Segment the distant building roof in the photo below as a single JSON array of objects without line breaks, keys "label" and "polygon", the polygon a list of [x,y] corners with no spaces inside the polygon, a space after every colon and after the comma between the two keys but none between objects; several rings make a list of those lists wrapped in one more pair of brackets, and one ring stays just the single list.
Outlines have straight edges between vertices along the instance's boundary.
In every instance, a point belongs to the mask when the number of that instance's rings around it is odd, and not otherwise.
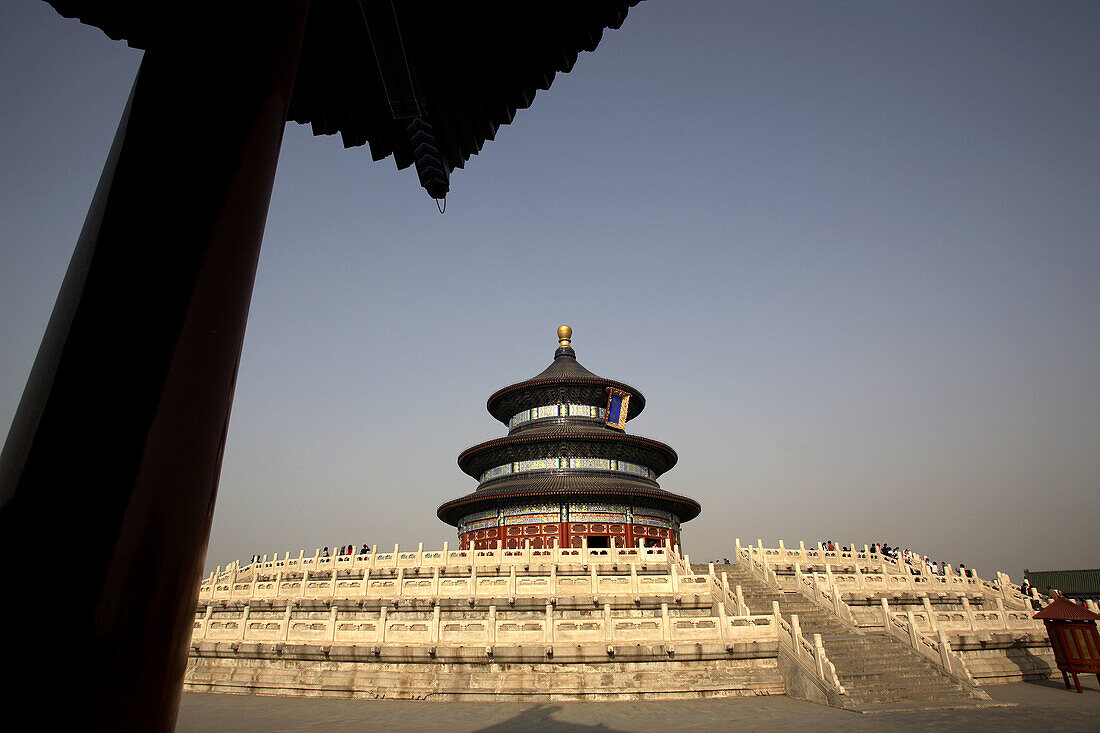
[{"label": "distant building roof", "polygon": [[1024,575],[1039,592],[1046,594],[1053,588],[1058,590],[1067,595],[1100,595],[1100,569],[1086,569],[1082,570],[1035,571],[1025,570]]}]

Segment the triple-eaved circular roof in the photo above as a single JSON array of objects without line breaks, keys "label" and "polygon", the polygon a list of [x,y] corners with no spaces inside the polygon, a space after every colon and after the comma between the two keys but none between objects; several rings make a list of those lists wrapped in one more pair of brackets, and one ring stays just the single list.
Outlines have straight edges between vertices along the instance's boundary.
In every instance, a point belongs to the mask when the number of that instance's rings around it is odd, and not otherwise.
[{"label": "triple-eaved circular roof", "polygon": [[498,390],[488,399],[487,410],[510,429],[507,435],[478,444],[462,452],[457,460],[462,471],[481,481],[474,492],[447,502],[437,509],[439,518],[455,525],[467,514],[505,505],[545,501],[604,501],[632,503],[667,510],[686,521],[700,514],[700,505],[691,498],[664,491],[655,479],[677,464],[677,454],[670,446],[649,438],[629,434],[606,423],[602,411],[608,406],[609,390],[627,400],[626,416],[628,420],[640,413],[646,403],[642,394],[630,385],[593,374],[578,363],[570,343],[571,329],[563,325],[558,332],[560,341],[553,363],[538,375]]}]

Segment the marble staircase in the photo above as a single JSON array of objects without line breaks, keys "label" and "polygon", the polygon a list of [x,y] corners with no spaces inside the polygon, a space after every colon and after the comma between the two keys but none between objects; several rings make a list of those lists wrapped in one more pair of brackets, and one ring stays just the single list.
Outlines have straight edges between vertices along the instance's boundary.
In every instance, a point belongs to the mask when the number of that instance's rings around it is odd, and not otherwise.
[{"label": "marble staircase", "polygon": [[864,633],[844,623],[834,613],[796,592],[787,592],[769,586],[738,565],[715,567],[716,572],[726,571],[730,586],[740,585],[744,602],[753,614],[769,613],[777,602],[781,614],[789,623],[795,614],[803,634],[808,637],[820,633],[826,654],[835,667],[837,676],[846,691],[843,702],[846,708],[861,712],[870,712],[989,705],[988,700],[981,699],[945,672],[891,637],[881,633]]}]

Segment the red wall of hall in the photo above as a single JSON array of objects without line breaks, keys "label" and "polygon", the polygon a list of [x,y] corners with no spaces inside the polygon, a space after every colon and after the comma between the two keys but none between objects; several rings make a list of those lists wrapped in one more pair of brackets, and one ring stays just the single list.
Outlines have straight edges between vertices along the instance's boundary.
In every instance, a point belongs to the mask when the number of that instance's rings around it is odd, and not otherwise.
[{"label": "red wall of hall", "polygon": [[554,546],[555,542],[560,546],[580,547],[582,537],[608,537],[610,542],[623,547],[635,547],[641,538],[652,544],[663,545],[666,539],[671,538],[673,546],[680,547],[679,531],[645,525],[618,523],[562,523],[547,524],[507,525],[466,532],[460,535],[461,549],[494,549],[500,541],[505,549],[523,549],[526,540],[531,540],[532,549],[541,549]]}]

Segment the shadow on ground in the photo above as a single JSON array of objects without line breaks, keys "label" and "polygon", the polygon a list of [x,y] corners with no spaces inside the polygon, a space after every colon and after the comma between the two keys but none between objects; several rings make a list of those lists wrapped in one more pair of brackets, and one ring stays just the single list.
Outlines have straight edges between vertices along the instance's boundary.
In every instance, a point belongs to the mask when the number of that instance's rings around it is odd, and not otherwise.
[{"label": "shadow on ground", "polygon": [[523,711],[509,719],[477,730],[473,733],[524,733],[528,731],[553,731],[557,733],[631,733],[621,729],[611,728],[602,723],[590,725],[557,720],[553,716],[562,709],[560,705],[541,704]]}]

